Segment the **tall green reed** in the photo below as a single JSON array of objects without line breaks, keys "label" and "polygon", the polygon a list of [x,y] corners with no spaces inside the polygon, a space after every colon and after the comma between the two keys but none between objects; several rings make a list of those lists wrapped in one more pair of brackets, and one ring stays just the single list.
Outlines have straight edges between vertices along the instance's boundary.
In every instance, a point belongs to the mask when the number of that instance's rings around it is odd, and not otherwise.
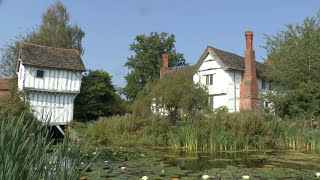
[{"label": "tall green reed", "polygon": [[80,146],[69,140],[67,132],[62,144],[54,145],[51,138],[50,129],[47,125],[43,126],[37,126],[33,121],[25,121],[23,115],[17,118],[5,119],[4,117],[0,117],[0,179],[4,179],[8,180],[13,179],[28,179],[32,180],[37,179],[56,179],[69,180],[80,179],[86,170],[90,165],[90,161],[83,170],[79,171],[78,167],[82,162],[86,160],[86,154],[88,150],[88,146]]}]

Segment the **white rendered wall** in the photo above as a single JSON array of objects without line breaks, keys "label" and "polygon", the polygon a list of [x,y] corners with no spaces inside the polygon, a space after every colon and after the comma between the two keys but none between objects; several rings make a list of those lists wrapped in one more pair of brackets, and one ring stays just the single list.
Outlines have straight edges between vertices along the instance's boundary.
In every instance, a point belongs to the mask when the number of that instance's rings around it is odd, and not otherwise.
[{"label": "white rendered wall", "polygon": [[[213,102],[214,100],[214,109],[222,106],[226,106],[229,112],[239,111],[240,86],[242,78],[242,72],[238,71],[226,71],[222,69],[222,67],[216,59],[212,56],[209,53],[201,65],[197,73],[193,77],[194,83],[199,83],[207,87],[209,96],[214,96]],[[265,90],[262,89],[262,79],[259,77],[257,77],[257,80],[259,92],[259,95],[261,106],[259,107],[264,108],[265,103],[263,99],[263,94],[269,91],[269,83],[265,81]],[[210,75],[208,74],[213,74],[213,85],[206,85],[206,75]]]},{"label": "white rendered wall", "polygon": [[25,69],[24,65],[21,64],[21,61],[17,62],[19,63],[18,69],[19,68],[17,71],[18,83],[18,89],[21,90],[23,89],[23,87],[25,76]]},{"label": "white rendered wall", "polygon": [[27,95],[31,106],[34,111],[34,113],[38,120],[45,122],[50,120],[50,124],[65,124],[71,122],[73,119],[73,115],[74,101],[76,94],[72,93],[54,93],[48,92],[30,91]]},{"label": "white rendered wall", "polygon": [[[217,108],[221,106],[228,106],[228,99],[227,95],[228,87],[228,81],[225,80],[228,78],[228,73],[226,73],[222,68],[218,61],[217,63],[217,60],[209,54],[207,56],[201,65],[198,71],[193,77],[194,83],[199,83],[207,87],[209,95],[215,96],[214,97],[214,107],[212,108]],[[213,74],[213,85],[206,85],[206,75],[210,75],[208,74]]]},{"label": "white rendered wall", "polygon": [[[79,71],[63,70],[59,69],[41,68],[24,65],[20,64],[19,69],[17,73],[18,77],[18,84],[19,90],[26,90],[27,96],[31,106],[34,111],[34,114],[40,121],[45,122],[49,120],[51,124],[58,124],[62,125],[70,122],[73,120],[74,100],[76,96],[80,91],[81,83],[81,72]],[[37,78],[36,75],[37,70],[44,70],[44,78]]]},{"label": "white rendered wall", "polygon": [[[73,92],[78,93],[80,92],[81,80],[81,72],[79,71],[64,70],[58,69],[53,69],[43,68],[33,67],[25,65],[24,67],[25,67],[23,89],[27,88],[28,89],[36,90],[41,91],[62,92]],[[44,77],[42,78],[37,78],[36,76],[37,70],[43,70],[44,72]]]},{"label": "white rendered wall", "polygon": [[227,97],[228,103],[227,108],[228,106],[228,111],[231,112],[239,111],[239,105],[240,89],[240,85],[242,77],[242,73],[238,71],[226,71],[226,72],[228,75],[226,80],[228,83],[228,88]]}]

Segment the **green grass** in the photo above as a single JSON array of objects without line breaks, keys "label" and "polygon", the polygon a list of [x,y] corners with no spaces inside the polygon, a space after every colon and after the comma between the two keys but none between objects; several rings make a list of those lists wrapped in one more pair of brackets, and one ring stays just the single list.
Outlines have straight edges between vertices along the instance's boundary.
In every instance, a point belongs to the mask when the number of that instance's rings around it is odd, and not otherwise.
[{"label": "green grass", "polygon": [[89,130],[89,128],[88,124],[81,122],[75,122],[73,129],[79,134],[84,135],[88,134]]}]

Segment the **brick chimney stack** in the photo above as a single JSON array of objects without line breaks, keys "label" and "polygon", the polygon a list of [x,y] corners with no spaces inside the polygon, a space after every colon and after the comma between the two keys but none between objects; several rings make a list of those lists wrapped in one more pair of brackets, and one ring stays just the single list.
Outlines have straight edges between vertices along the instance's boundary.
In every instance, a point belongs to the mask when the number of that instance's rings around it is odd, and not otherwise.
[{"label": "brick chimney stack", "polygon": [[240,94],[239,105],[240,110],[258,110],[260,107],[260,103],[258,91],[258,87],[256,75],[256,70],[255,53],[253,49],[253,32],[251,31],[246,31],[245,34],[246,40],[245,61],[245,71],[242,77],[242,80],[240,86]]},{"label": "brick chimney stack", "polygon": [[168,69],[168,55],[166,54],[162,54],[163,63],[163,67],[160,69],[160,79],[164,76]]}]

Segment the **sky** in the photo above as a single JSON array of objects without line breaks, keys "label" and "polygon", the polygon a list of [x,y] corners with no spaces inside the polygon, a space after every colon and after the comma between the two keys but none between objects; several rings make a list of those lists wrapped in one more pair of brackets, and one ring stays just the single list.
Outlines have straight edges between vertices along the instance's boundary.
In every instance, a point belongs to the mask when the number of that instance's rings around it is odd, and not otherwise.
[{"label": "sky", "polygon": [[[266,53],[262,47],[265,43],[264,34],[273,35],[285,29],[285,25],[300,23],[307,17],[316,16],[320,5],[320,0],[219,0],[105,0],[60,0],[66,6],[70,16],[70,24],[77,24],[86,34],[83,40],[84,54],[82,58],[87,69],[101,69],[107,71],[112,77],[113,84],[123,88],[126,84],[124,77],[129,71],[124,65],[128,57],[135,54],[129,51],[130,44],[134,42],[134,38],[138,35],[143,34],[149,35],[150,32],[167,32],[175,35],[175,45],[177,52],[183,53],[186,60],[190,65],[194,65],[198,60],[208,45],[229,52],[244,56],[245,44],[244,32],[250,30],[254,32],[254,47],[257,61],[262,61]],[[51,4],[55,4],[56,0],[0,0],[0,47],[11,42],[16,36],[34,28],[41,24],[41,16]]]}]

